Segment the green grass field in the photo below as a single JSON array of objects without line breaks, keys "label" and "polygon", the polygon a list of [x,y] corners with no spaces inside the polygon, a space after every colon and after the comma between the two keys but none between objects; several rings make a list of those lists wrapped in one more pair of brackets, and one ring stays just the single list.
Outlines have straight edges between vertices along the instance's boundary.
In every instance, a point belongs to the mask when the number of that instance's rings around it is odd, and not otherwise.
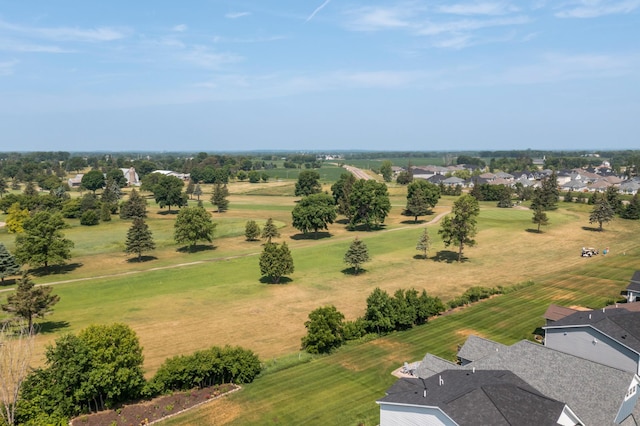
[{"label": "green grass field", "polygon": [[[438,214],[449,211],[454,197],[442,197],[432,216],[422,217],[418,224],[400,213],[406,201],[406,187],[390,186],[392,210],[381,231],[348,231],[343,223],[335,223],[317,240],[302,237],[291,225],[291,212],[296,199],[290,195],[293,184],[287,181],[262,184],[231,183],[230,211],[212,216],[217,225],[214,245],[193,253],[181,252],[172,240],[174,215],[160,214],[157,206],[150,206],[149,224],[158,245],[153,261],[133,262],[122,252],[129,222],[117,220],[87,228],[73,222],[65,235],[76,243],[70,265],[63,273],[34,277],[36,283],[56,283],[54,292],[62,297],[53,314],[40,321],[44,329],[37,339],[36,365],[42,364],[44,348],[64,332],[76,332],[92,323],[126,322],[136,331],[144,348],[146,375],[151,375],[167,357],[188,353],[214,345],[236,344],[255,350],[269,367],[268,372],[238,393],[166,423],[176,425],[225,424],[378,424],[378,409],[375,402],[395,380],[389,373],[406,361],[418,360],[428,351],[449,358],[470,332],[508,343],[533,336],[549,303],[597,307],[617,297],[639,265],[640,253],[637,243],[640,221],[615,220],[601,232],[593,232],[588,222],[590,206],[559,203],[559,209],[549,213],[550,223],[541,234],[532,231],[531,212],[523,209],[497,209],[494,203],[482,203],[476,246],[465,248],[465,263],[448,262],[456,249],[444,247],[437,234],[439,225],[427,223]],[[509,286],[531,280],[535,285],[481,303],[412,330],[361,344],[351,343],[331,356],[312,359],[298,353],[307,313],[320,306],[333,303],[350,320],[362,315],[368,294],[377,286],[392,294],[396,289],[413,287],[448,300],[472,286]],[[275,220],[293,255],[296,270],[285,285],[261,284],[258,264],[261,242],[244,242],[244,223],[251,218],[262,224],[269,216]],[[373,261],[364,265],[366,272],[358,276],[345,275],[342,258],[349,244],[357,236],[367,243]],[[434,243],[427,260],[417,258],[416,241],[425,225]],[[581,246],[610,247],[610,255],[589,259],[579,257]],[[0,229],[0,241],[12,249],[14,236]],[[205,187],[205,207],[212,209]]]}]

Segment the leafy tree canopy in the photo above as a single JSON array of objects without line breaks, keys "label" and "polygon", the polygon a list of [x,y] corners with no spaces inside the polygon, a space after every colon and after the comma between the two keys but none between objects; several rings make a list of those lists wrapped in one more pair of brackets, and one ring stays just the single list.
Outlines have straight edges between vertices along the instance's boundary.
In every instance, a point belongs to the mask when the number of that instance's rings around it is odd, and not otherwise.
[{"label": "leafy tree canopy", "polygon": [[212,222],[211,214],[202,207],[186,207],[180,210],[174,226],[174,238],[178,244],[185,243],[190,244],[189,250],[192,251],[198,241],[203,240],[210,242],[213,240],[213,234],[216,224]]},{"label": "leafy tree canopy", "polygon": [[333,223],[337,215],[333,199],[330,195],[323,193],[319,193],[306,196],[302,198],[292,211],[293,226],[305,234],[310,231],[314,231],[316,237],[319,229],[328,229],[328,225]]}]

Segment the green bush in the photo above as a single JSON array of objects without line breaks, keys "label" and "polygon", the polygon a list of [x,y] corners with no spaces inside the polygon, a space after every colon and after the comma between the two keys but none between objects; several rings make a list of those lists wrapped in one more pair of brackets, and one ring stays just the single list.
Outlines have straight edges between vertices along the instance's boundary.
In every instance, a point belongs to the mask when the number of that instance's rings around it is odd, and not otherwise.
[{"label": "green bush", "polygon": [[86,226],[93,226],[98,224],[100,219],[98,215],[95,210],[86,210],[82,215],[80,220],[80,224]]}]

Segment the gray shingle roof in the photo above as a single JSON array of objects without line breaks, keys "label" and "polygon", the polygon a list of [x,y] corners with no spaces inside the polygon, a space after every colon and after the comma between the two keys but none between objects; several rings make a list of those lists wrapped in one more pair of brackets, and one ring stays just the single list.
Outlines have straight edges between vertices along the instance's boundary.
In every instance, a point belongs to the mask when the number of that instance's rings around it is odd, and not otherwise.
[{"label": "gray shingle roof", "polygon": [[410,378],[400,380],[387,391],[387,395],[378,401],[382,403],[395,403],[438,407],[459,425],[533,425],[556,425],[565,406],[564,403],[545,396],[510,371],[475,371],[446,370],[435,376],[424,380]]},{"label": "gray shingle roof", "polygon": [[598,330],[626,346],[640,353],[640,312],[631,312],[626,309],[620,308],[609,308],[609,309],[586,311],[579,311],[565,317],[554,322],[553,324],[542,328],[556,328],[561,327],[586,325]]},{"label": "gray shingle roof", "polygon": [[633,276],[632,277],[628,286],[627,286],[626,290],[635,291],[640,291],[640,271],[635,271]]},{"label": "gray shingle roof", "polygon": [[475,361],[481,359],[505,348],[508,346],[474,335],[470,335],[458,352],[458,358],[469,361]]},{"label": "gray shingle roof", "polygon": [[630,373],[550,349],[538,344],[523,340],[513,345],[465,366],[464,369],[488,370],[505,369],[513,372],[543,394],[555,399],[562,400],[588,425],[604,425],[613,423],[624,399],[625,394],[635,375]]},{"label": "gray shingle roof", "polygon": [[418,377],[426,378],[445,370],[458,369],[462,368],[459,365],[436,356],[431,354],[427,353],[423,359],[419,364],[416,370],[415,375]]}]

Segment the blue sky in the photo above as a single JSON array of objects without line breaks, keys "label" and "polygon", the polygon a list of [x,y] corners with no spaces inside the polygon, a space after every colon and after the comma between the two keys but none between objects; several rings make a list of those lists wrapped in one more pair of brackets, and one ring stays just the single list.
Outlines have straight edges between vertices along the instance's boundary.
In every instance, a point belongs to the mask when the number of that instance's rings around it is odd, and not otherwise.
[{"label": "blue sky", "polygon": [[601,149],[640,148],[640,0],[426,1],[303,0],[259,1],[138,1],[0,0],[0,151],[65,150],[235,151],[261,149],[314,150],[356,149],[389,150]]}]

